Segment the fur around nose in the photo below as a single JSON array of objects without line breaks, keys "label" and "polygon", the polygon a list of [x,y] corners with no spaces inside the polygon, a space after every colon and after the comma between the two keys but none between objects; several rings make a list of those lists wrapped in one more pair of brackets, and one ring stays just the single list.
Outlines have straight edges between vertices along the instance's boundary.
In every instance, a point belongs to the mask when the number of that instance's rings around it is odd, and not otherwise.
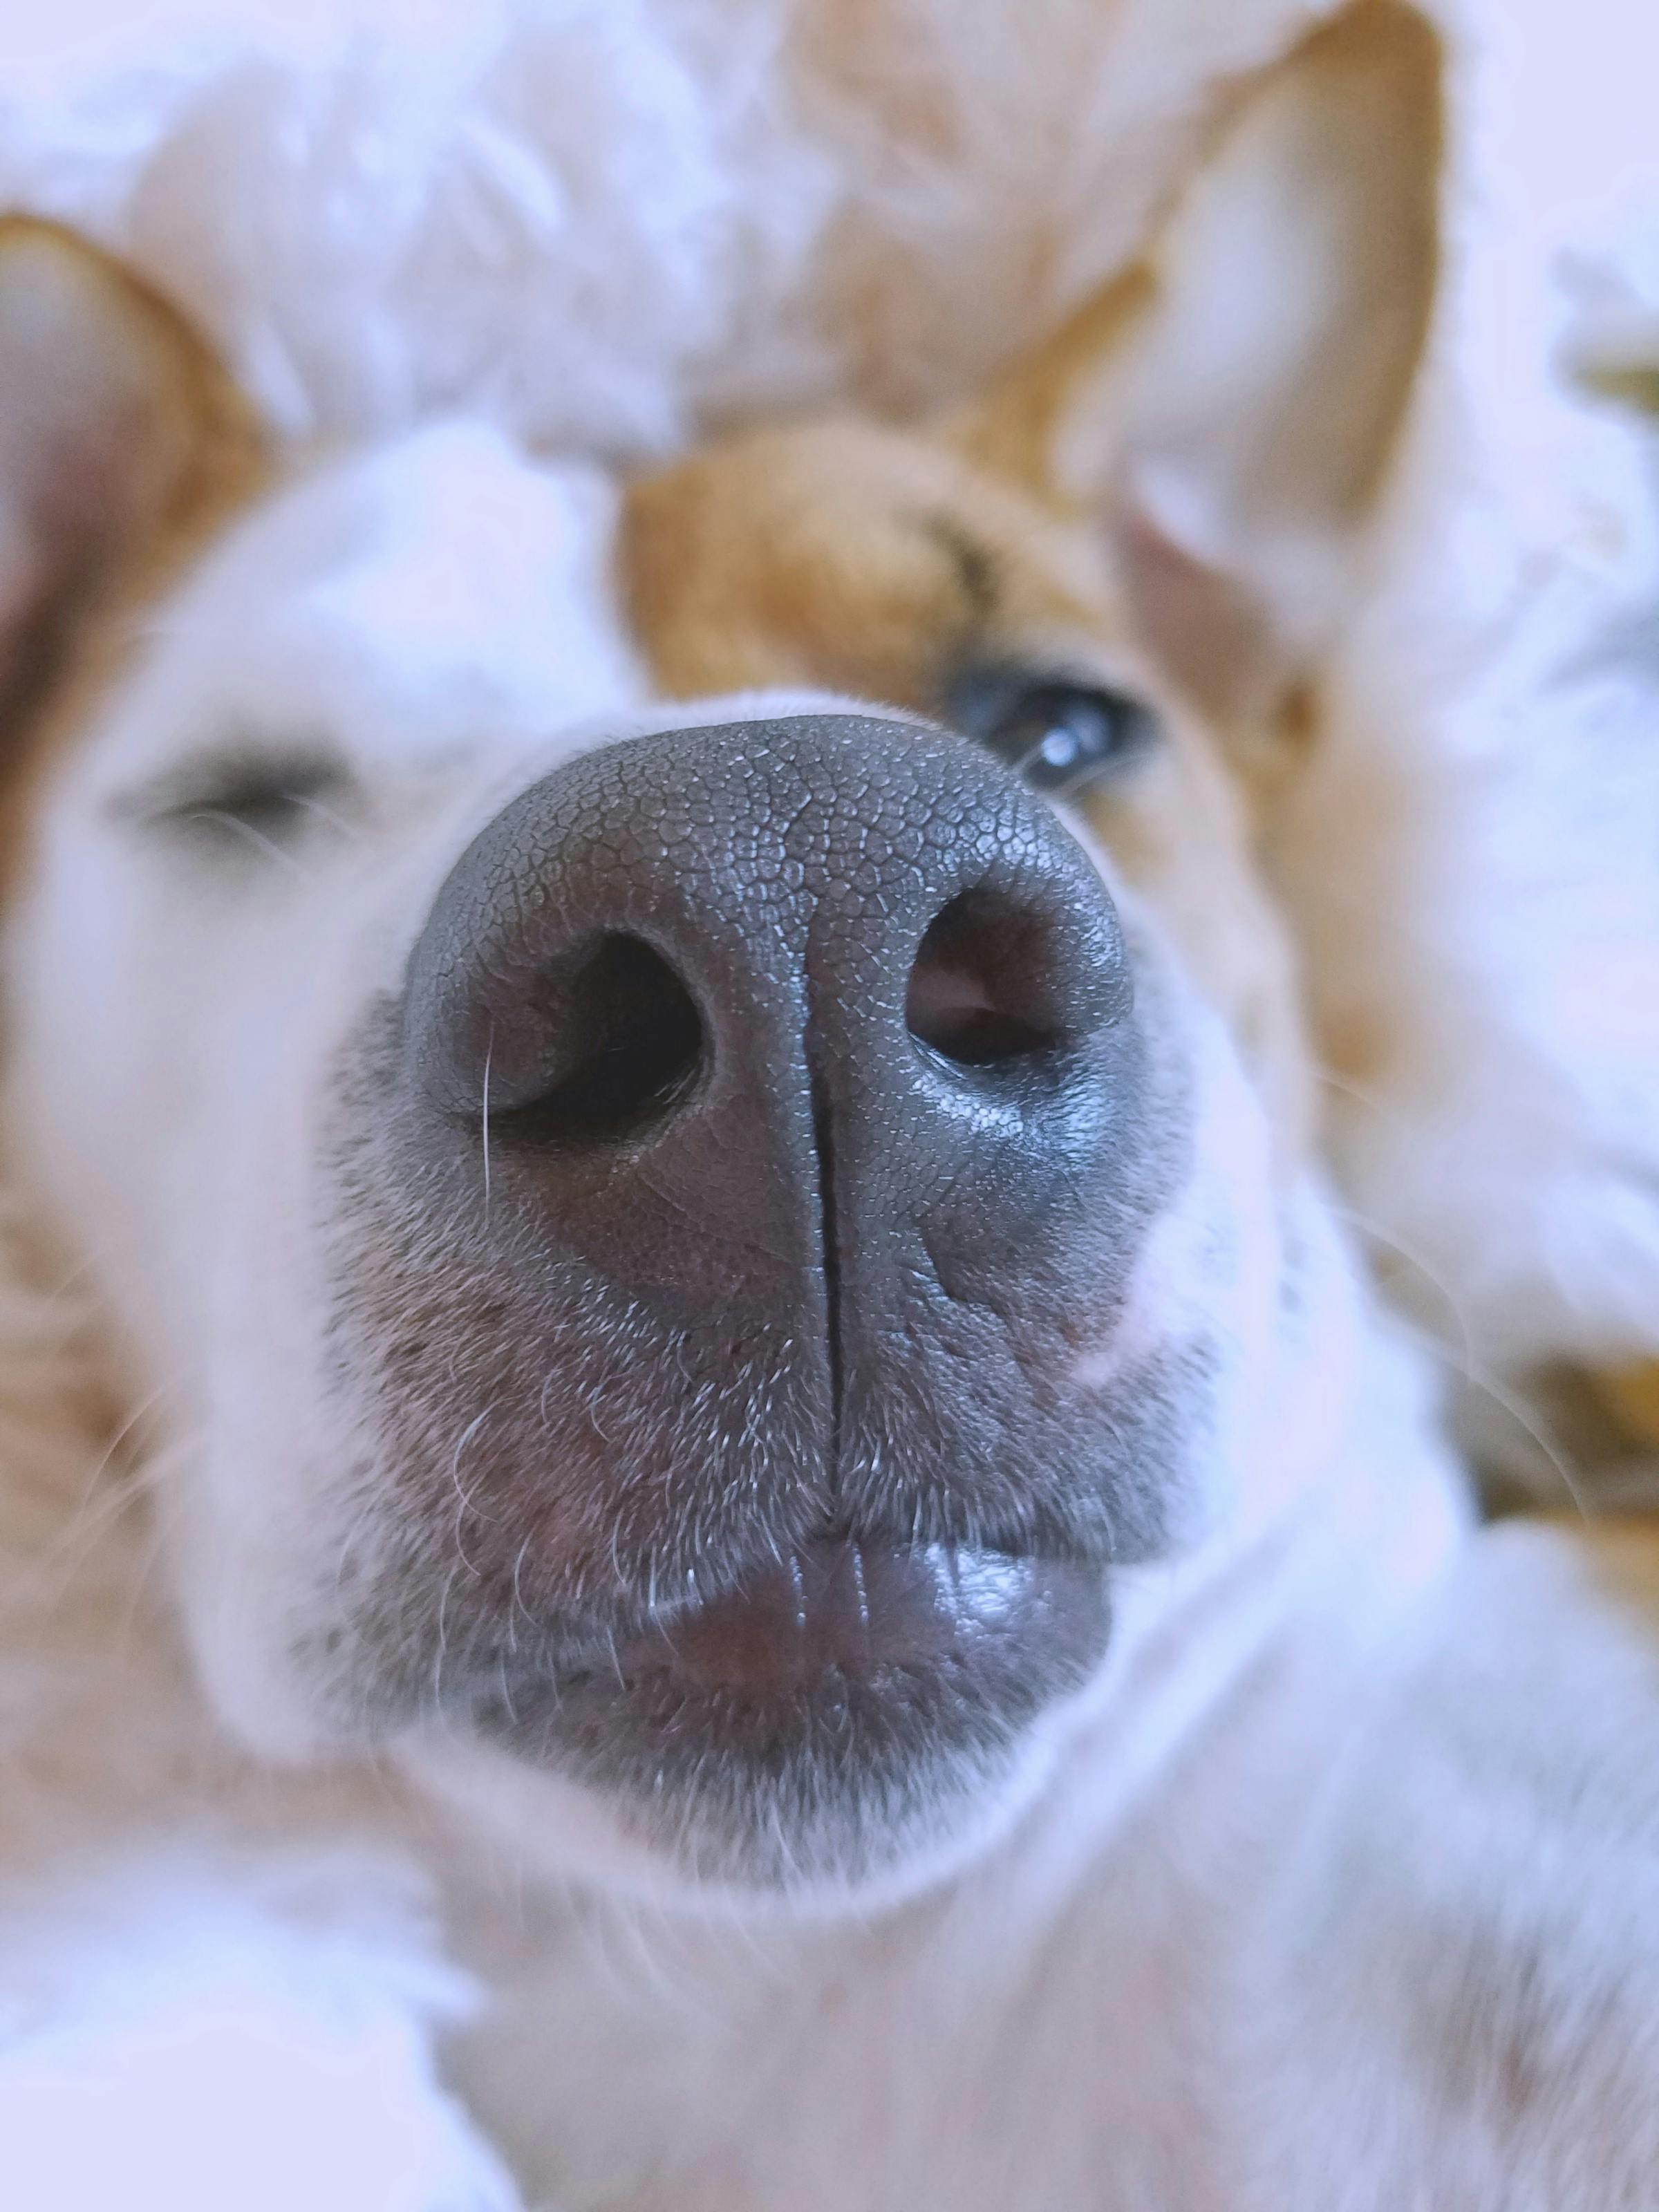
[{"label": "fur around nose", "polygon": [[1013,1304],[1065,1224],[1134,1089],[1125,1041],[1129,975],[1113,905],[1097,872],[1066,833],[993,761],[963,740],[915,725],[844,714],[682,729],[622,743],[561,768],[507,805],[463,854],[441,892],[410,964],[405,1029],[412,1086],[445,1121],[471,1127],[502,1232],[573,1251],[609,1285],[667,1318],[783,1312],[842,1364],[847,1334],[883,1340],[919,1273],[943,1297],[994,1310]]}]

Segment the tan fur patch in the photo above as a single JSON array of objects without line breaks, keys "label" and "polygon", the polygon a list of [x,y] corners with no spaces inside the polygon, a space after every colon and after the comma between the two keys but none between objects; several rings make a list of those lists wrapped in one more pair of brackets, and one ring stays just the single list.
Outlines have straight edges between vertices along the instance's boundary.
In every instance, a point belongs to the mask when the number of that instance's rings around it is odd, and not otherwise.
[{"label": "tan fur patch", "polygon": [[0,280],[40,272],[72,304],[82,368],[105,356],[132,401],[120,434],[143,444],[131,465],[142,467],[118,526],[107,517],[94,544],[66,548],[63,574],[50,575],[21,662],[10,670],[3,699],[10,750],[0,813],[0,864],[14,890],[40,784],[61,744],[73,742],[125,653],[136,614],[153,603],[232,516],[267,487],[272,473],[265,441],[254,412],[212,349],[170,302],[112,258],[59,225],[30,216],[0,216]]},{"label": "tan fur patch", "polygon": [[1648,1359],[1607,1372],[1599,1380],[1607,1403],[1631,1438],[1650,1449],[1659,1449],[1659,1362]]},{"label": "tan fur patch", "polygon": [[1255,878],[1245,810],[1219,752],[1130,641],[1101,547],[1087,527],[981,472],[945,438],[915,434],[845,421],[752,434],[715,445],[629,488],[620,538],[620,573],[631,622],[660,689],[674,698],[776,685],[818,686],[938,715],[951,675],[975,659],[1118,684],[1159,708],[1164,734],[1155,752],[1085,799],[1079,811],[1118,868],[1160,915],[1202,988],[1226,1017],[1273,1099],[1289,1154],[1300,1151],[1310,1120],[1308,1056],[1298,1030],[1289,945]]}]

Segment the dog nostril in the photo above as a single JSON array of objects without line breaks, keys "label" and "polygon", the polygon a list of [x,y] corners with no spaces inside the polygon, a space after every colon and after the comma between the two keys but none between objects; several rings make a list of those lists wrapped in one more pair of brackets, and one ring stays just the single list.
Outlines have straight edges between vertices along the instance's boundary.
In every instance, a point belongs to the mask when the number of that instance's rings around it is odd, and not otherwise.
[{"label": "dog nostril", "polygon": [[544,993],[556,1006],[556,1058],[550,1078],[530,1098],[506,1108],[499,1118],[532,1136],[592,1142],[623,1137],[682,1102],[696,1081],[704,1058],[704,1024],[683,980],[662,956],[641,939],[610,933],[586,948],[572,963],[543,979]]},{"label": "dog nostril", "polygon": [[1058,1049],[1066,1040],[1056,1005],[1058,955],[1051,931],[1042,915],[993,891],[982,889],[963,892],[951,900],[934,918],[922,938],[908,984],[906,1024],[915,1041],[957,1065],[978,1068],[1024,1060]]}]

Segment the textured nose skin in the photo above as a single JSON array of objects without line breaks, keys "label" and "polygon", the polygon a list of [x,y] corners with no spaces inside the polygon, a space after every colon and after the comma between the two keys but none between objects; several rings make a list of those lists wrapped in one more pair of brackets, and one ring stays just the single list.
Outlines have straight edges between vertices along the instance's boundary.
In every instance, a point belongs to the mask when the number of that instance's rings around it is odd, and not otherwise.
[{"label": "textured nose skin", "polygon": [[645,738],[578,762],[521,795],[477,839],[445,884],[410,965],[408,999],[411,1070],[433,1104],[489,1134],[494,1196],[619,1291],[672,1322],[702,1322],[713,1305],[732,1315],[788,1316],[807,1341],[823,1336],[820,1214],[811,1097],[803,1052],[809,1012],[802,957],[811,902],[797,823],[809,801],[799,763],[726,731]]},{"label": "textured nose skin", "polygon": [[1078,1376],[1113,1323],[1156,1193],[1160,1147],[1121,929],[1098,873],[1062,827],[991,758],[950,733],[873,717],[829,714],[680,730],[621,743],[562,767],[507,806],[456,863],[413,950],[388,1069],[360,1113],[340,1341],[374,1391],[374,1423],[417,1511],[438,1526],[463,1490],[468,1571],[589,1644],[629,1619],[734,1586],[825,1541],[989,1547],[1092,1563],[1146,1554],[1165,1491],[1154,1389],[1109,1405]]},{"label": "textured nose skin", "polygon": [[410,964],[408,1035],[414,1073],[433,1105],[488,1138],[495,1199],[634,1299],[682,1321],[709,1311],[784,1316],[838,1368],[847,1334],[872,1353],[911,1322],[918,1295],[995,1309],[1027,1292],[1030,1267],[1076,1198],[1079,1162],[1098,1153],[1134,1087],[1120,1041],[1129,994],[1122,945],[1105,889],[1071,840],[992,763],[957,739],[908,725],[836,715],[669,732],[582,759],[520,796],[474,842],[445,885]]}]

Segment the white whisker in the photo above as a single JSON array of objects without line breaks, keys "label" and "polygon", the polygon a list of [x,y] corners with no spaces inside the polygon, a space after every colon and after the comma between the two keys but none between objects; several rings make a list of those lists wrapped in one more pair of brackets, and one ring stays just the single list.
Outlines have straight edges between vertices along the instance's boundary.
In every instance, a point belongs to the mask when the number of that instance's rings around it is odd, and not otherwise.
[{"label": "white whisker", "polygon": [[214,823],[234,833],[252,845],[268,858],[274,859],[303,879],[309,872],[296,857],[234,813],[225,809],[203,807],[191,810],[187,820]]},{"label": "white whisker", "polygon": [[290,795],[290,803],[314,814],[327,823],[342,836],[356,843],[368,842],[362,830],[337,811],[313,796],[296,792]]},{"label": "white whisker", "polygon": [[[66,1520],[40,1553],[32,1558],[27,1594],[31,1603],[39,1601],[45,1591],[47,1609],[61,1601],[99,1536],[138,1503],[143,1492],[137,1482],[118,1482],[104,1486],[104,1479],[123,1446],[165,1395],[159,1389],[143,1400],[111,1436],[94,1461]],[[61,1570],[53,1585],[47,1589],[42,1581],[47,1569],[56,1566]],[[12,1602],[21,1602],[24,1593],[20,1590]]]},{"label": "white whisker", "polygon": [[1461,1350],[1439,1340],[1421,1327],[1413,1327],[1413,1340],[1470,1387],[1487,1398],[1512,1420],[1550,1467],[1578,1516],[1587,1522],[1594,1516],[1582,1485],[1557,1443],[1521,1399],[1497,1379],[1478,1358],[1468,1316],[1449,1287],[1419,1255],[1399,1237],[1355,1210],[1333,1202],[1334,1209],[1363,1235],[1393,1251],[1419,1270],[1441,1299],[1456,1325],[1462,1341]]},{"label": "white whisker", "polygon": [[464,1449],[495,1412],[496,1401],[492,1401],[467,1425],[458,1437],[453,1451],[449,1474],[458,1499],[455,1528],[456,1548],[469,1573],[477,1580],[480,1572],[465,1552],[463,1537],[465,1522],[469,1516],[482,1520],[489,1519],[461,1481],[460,1463]]}]

